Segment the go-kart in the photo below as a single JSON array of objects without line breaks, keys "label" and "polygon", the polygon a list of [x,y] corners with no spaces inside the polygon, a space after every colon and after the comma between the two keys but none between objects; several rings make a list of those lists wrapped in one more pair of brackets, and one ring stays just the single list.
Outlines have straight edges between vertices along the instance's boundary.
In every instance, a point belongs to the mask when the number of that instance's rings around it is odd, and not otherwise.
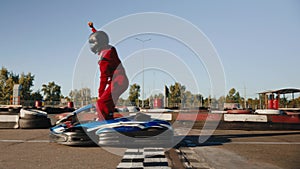
[{"label": "go-kart", "polygon": [[73,146],[87,146],[91,145],[108,146],[114,146],[129,147],[136,146],[140,147],[157,146],[155,145],[164,146],[171,146],[173,141],[173,129],[170,123],[166,121],[152,118],[146,114],[138,112],[135,115],[117,118],[110,120],[105,120],[99,121],[94,119],[86,120],[86,118],[82,119],[84,113],[91,114],[95,114],[96,110],[94,105],[90,104],[75,111],[58,121],[54,127],[50,128],[50,137],[51,141],[61,144]]}]

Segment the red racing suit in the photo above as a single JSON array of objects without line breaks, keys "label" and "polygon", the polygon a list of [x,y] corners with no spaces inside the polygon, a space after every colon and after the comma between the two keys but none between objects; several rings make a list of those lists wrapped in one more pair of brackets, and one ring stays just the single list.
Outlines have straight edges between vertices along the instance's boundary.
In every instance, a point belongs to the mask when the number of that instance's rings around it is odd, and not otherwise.
[{"label": "red racing suit", "polygon": [[113,113],[115,109],[115,106],[120,96],[123,92],[127,90],[129,83],[126,73],[122,64],[118,56],[116,49],[113,47],[109,48],[111,49],[105,49],[100,52],[99,55],[100,58],[98,64],[99,64],[100,72],[100,83],[98,91],[98,99],[96,105],[97,110],[99,119],[103,119],[107,120],[113,118]]}]

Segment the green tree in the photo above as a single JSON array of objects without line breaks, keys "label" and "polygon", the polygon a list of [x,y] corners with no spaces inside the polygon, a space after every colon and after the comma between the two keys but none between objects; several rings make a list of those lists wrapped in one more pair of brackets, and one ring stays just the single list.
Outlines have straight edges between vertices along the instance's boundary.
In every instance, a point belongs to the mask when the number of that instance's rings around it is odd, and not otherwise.
[{"label": "green tree", "polygon": [[195,99],[193,94],[189,91],[185,91],[187,92],[184,92],[183,97],[183,107],[192,107],[194,103],[194,99]]},{"label": "green tree", "polygon": [[248,98],[247,101],[248,107],[254,109],[258,109],[260,105],[260,102],[258,98],[252,99],[253,98]]},{"label": "green tree", "polygon": [[30,100],[31,98],[31,91],[32,93],[31,87],[33,86],[34,76],[35,75],[31,75],[30,71],[26,76],[23,72],[21,75],[19,80],[19,84],[22,86],[20,94],[21,95],[21,99],[26,100]]},{"label": "green tree", "polygon": [[290,101],[289,106],[289,107],[296,108],[300,106],[300,97],[296,98],[295,99]]},{"label": "green tree", "polygon": [[9,100],[10,98],[13,94],[13,87],[15,83],[11,77],[9,77],[6,81],[5,85],[3,89],[3,99],[5,100]]},{"label": "green tree", "polygon": [[6,93],[5,90],[6,82],[8,78],[8,70],[6,68],[2,67],[0,71],[0,100],[2,101],[6,100],[5,98],[6,96],[5,97]]},{"label": "green tree", "polygon": [[177,82],[175,84],[170,86],[169,91],[170,89],[169,98],[169,103],[171,106],[172,107],[179,107],[181,106],[181,102],[182,100],[185,101],[184,95],[183,95],[185,91],[186,87]]},{"label": "green tree", "polygon": [[42,89],[41,89],[44,95],[45,100],[47,101],[51,101],[51,102],[55,101],[59,101],[60,100],[61,92],[61,87],[59,85],[55,84],[54,80],[53,82],[49,82],[48,85],[44,84],[42,85]]},{"label": "green tree", "polygon": [[8,70],[4,67],[2,67],[0,71],[0,83],[2,84],[6,83],[5,82],[8,78],[9,74]]},{"label": "green tree", "polygon": [[139,85],[135,83],[136,84],[131,85],[130,88],[129,92],[129,96],[128,98],[131,103],[135,105],[138,105],[140,93],[140,87]]},{"label": "green tree", "polygon": [[23,72],[21,75],[21,77],[17,74],[12,73],[14,72],[9,72],[6,68],[2,67],[2,68],[0,71],[0,100],[4,100],[6,101],[10,99],[10,98],[13,94],[13,88],[15,84],[20,84],[22,87],[20,93],[21,99],[24,100],[29,100],[31,97],[31,91],[32,93],[31,87],[33,86],[34,76],[30,73],[26,74],[26,76]]},{"label": "green tree", "polygon": [[240,103],[241,98],[239,92],[237,92],[235,88],[234,88],[230,89],[230,90],[227,96],[226,97],[226,102],[229,103]]},{"label": "green tree", "polygon": [[43,97],[40,90],[36,90],[38,91],[32,93],[31,96],[31,100],[42,100],[43,98]]}]

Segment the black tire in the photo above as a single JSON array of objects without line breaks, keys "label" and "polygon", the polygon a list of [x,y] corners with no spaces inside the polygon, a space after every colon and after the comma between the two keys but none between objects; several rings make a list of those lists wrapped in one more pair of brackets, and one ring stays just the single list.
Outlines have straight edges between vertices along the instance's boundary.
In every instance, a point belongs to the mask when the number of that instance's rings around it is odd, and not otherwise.
[{"label": "black tire", "polygon": [[14,113],[20,113],[21,107],[15,107],[11,108],[8,108],[8,111]]},{"label": "black tire", "polygon": [[43,116],[39,116],[30,114],[26,114],[22,117],[19,118],[22,119],[47,119],[47,117]]},{"label": "black tire", "polygon": [[8,110],[8,108],[2,107],[0,108],[0,112],[7,112]]},{"label": "black tire", "polygon": [[51,127],[51,123],[49,118],[42,118],[40,119],[21,119],[19,120],[19,124],[21,129],[42,129]]},{"label": "black tire", "polygon": [[74,131],[72,132],[64,132],[59,134],[51,132],[50,133],[50,140],[51,142],[55,142],[59,144],[70,146],[96,146],[97,144],[83,131]]}]

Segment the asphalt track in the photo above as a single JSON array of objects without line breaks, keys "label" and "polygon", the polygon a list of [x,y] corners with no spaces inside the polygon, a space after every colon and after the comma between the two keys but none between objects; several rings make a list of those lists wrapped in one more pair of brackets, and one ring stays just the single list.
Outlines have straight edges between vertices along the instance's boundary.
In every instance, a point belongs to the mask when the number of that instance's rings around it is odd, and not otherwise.
[{"label": "asphalt track", "polygon": [[186,145],[183,144],[179,149],[187,154],[186,155],[193,167],[198,168],[216,168],[241,169],[239,168],[248,169],[277,169],[281,168],[288,169],[295,169],[300,168],[300,131],[256,131],[234,130],[216,130],[212,136],[206,141],[202,143],[199,143],[199,130],[193,130],[183,141]]},{"label": "asphalt track", "polygon": [[[273,168],[283,168],[292,169],[299,168],[300,164],[300,131],[255,131],[233,130],[216,130],[212,136],[203,143],[199,143],[199,138],[200,130],[193,130],[182,141],[177,147],[178,152],[185,154],[186,159],[183,163],[196,168]],[[116,168],[121,161],[124,153],[127,149],[118,149],[118,153],[114,152],[108,152],[114,149],[109,149],[97,147],[71,147],[50,143],[48,137],[49,129],[34,129],[30,130],[18,129],[0,129],[0,168],[7,169],[14,169],[16,168],[29,169],[78,168],[101,168],[105,169]],[[169,161],[170,167],[175,168],[183,168],[179,163],[180,162],[173,150],[166,153]]]}]

